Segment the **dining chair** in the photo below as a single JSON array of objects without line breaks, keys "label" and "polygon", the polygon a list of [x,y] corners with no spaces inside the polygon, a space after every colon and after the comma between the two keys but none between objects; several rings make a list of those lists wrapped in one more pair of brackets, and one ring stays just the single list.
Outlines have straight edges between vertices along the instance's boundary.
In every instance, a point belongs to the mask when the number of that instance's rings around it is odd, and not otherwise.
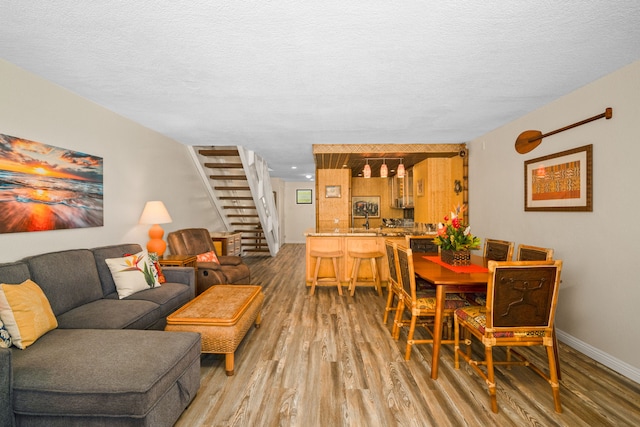
[{"label": "dining chair", "polygon": [[[436,300],[435,293],[431,292],[421,295],[417,291],[412,249],[397,245],[397,254],[400,282],[402,286],[402,299],[399,305],[394,323],[395,328],[394,339],[398,339],[401,326],[406,326],[402,320],[403,313],[406,308],[411,316],[407,338],[407,342],[405,354],[405,360],[410,360],[412,346],[418,344],[432,344],[434,333],[442,333],[442,331],[434,331],[429,326],[435,316]],[[446,294],[445,305],[443,315],[451,318],[455,309],[471,305],[466,299],[457,294]],[[419,322],[431,337],[430,339],[415,339],[415,331],[420,317],[427,317],[431,319]],[[454,340],[448,339],[440,342],[452,344]]]},{"label": "dining chair", "polygon": [[[554,320],[557,303],[562,261],[522,261],[500,262],[492,261],[488,263],[489,275],[487,286],[487,302],[485,307],[473,306],[460,308],[455,311],[454,320],[454,357],[455,369],[459,369],[459,361],[460,355],[485,381],[488,386],[492,412],[498,413],[494,365],[519,365],[528,366],[539,375],[548,381],[552,389],[555,411],[562,412],[560,399],[555,347],[556,343],[553,337]],[[520,346],[545,346],[548,363],[548,374],[536,366],[521,353],[511,348]],[[484,360],[477,360],[472,357],[471,346],[471,336],[476,337],[484,347]],[[506,361],[493,361],[493,347],[506,347]],[[464,332],[465,352],[460,347],[460,327]],[[517,361],[511,358],[516,355]]]},{"label": "dining chair", "polygon": [[[520,244],[517,250],[517,261],[537,261],[552,260],[553,258],[554,250],[550,248],[546,248],[528,245]],[[558,379],[561,379],[561,373],[556,331],[554,326],[553,336],[554,342],[554,348],[556,359],[556,367]]]},{"label": "dining chair", "polygon": [[506,241],[502,240],[490,239],[485,239],[484,250],[483,254],[484,258],[488,260],[501,261],[511,261],[513,256],[514,244],[513,242]]},{"label": "dining chair", "polygon": [[553,258],[554,249],[549,248],[545,248],[534,246],[519,244],[517,250],[517,257],[516,257],[518,261],[529,261],[552,260]]},{"label": "dining chair", "polygon": [[[387,300],[383,317],[383,323],[386,324],[388,320],[389,312],[393,311],[393,312],[397,311],[399,305],[402,298],[402,287],[400,283],[400,278],[398,274],[399,270],[397,256],[397,243],[390,240],[385,240],[385,249],[387,257],[389,272],[389,283]],[[397,297],[397,305],[393,304]]]}]

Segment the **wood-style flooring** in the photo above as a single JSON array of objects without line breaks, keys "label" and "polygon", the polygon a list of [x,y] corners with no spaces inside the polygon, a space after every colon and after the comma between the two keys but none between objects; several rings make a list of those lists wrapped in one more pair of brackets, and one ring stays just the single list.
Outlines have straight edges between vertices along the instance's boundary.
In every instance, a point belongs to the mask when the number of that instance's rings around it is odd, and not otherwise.
[{"label": "wood-style flooring", "polygon": [[[491,413],[486,384],[467,366],[454,370],[452,346],[443,345],[438,380],[430,379],[431,345],[414,346],[410,362],[404,360],[406,328],[397,342],[390,337],[391,322],[383,325],[382,318],[386,295],[380,298],[372,288],[358,289],[353,297],[339,296],[335,287],[318,288],[312,297],[305,285],[304,244],[284,245],[276,257],[245,257],[251,269],[252,283],[263,285],[265,297],[261,328],[250,330],[235,354],[235,376],[226,377],[223,355],[202,355],[201,385],[197,396],[175,425],[182,427],[213,426],[578,426],[640,426],[640,385],[610,370],[566,345],[560,344],[562,376],[560,389],[563,414],[554,413],[550,385],[526,367],[498,367],[496,375],[499,414]],[[540,349],[530,349],[527,354],[544,356]]]}]

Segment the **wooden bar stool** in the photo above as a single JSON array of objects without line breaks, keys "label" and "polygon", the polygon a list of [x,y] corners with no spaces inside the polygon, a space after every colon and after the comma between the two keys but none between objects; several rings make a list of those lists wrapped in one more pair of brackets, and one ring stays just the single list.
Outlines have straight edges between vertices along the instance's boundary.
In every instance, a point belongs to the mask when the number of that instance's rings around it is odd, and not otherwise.
[{"label": "wooden bar stool", "polygon": [[[342,296],[342,289],[338,264],[339,264],[338,259],[343,257],[343,251],[337,251],[325,252],[321,251],[313,250],[310,253],[310,257],[316,257],[316,264],[312,283],[310,293],[310,295],[314,295],[316,286],[318,282],[336,282],[339,294]],[[331,259],[333,264],[334,272],[334,276],[330,277],[318,278],[320,265],[323,258]]]},{"label": "wooden bar stool", "polygon": [[[376,259],[384,256],[383,252],[351,252],[350,250],[349,255],[354,260],[349,289],[351,297],[354,295],[357,282],[368,283],[373,283],[379,295],[382,295],[380,279],[377,269]],[[358,280],[358,274],[360,269],[361,261],[367,259],[370,261],[372,276],[372,280]]]}]

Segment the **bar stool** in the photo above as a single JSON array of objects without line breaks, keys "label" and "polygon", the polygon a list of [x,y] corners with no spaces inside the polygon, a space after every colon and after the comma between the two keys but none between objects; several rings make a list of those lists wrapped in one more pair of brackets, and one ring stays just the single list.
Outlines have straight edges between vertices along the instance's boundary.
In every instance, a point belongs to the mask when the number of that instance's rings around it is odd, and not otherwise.
[{"label": "bar stool", "polygon": [[[336,282],[338,289],[339,295],[342,296],[342,287],[340,281],[340,275],[338,265],[338,259],[343,257],[343,251],[322,252],[324,251],[311,250],[309,255],[316,258],[316,265],[310,292],[310,295],[314,295],[316,286],[318,282]],[[318,278],[321,262],[323,258],[331,259],[333,264],[334,272],[335,276],[333,277]]]},{"label": "bar stool", "polygon": [[[377,269],[376,259],[384,256],[383,252],[351,252],[350,250],[349,255],[354,260],[349,289],[350,291],[350,295],[353,296],[355,292],[356,282],[368,283],[373,283],[380,297],[382,295],[380,279]],[[358,274],[360,269],[361,261],[367,259],[370,261],[371,269],[373,275],[372,280],[358,280]]]}]

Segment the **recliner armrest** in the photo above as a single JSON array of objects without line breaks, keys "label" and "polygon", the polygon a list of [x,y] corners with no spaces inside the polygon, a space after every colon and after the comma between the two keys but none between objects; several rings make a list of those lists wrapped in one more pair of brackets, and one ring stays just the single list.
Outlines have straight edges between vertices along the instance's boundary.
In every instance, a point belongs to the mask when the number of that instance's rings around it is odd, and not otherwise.
[{"label": "recliner armrest", "polygon": [[218,256],[221,265],[230,266],[235,266],[243,264],[245,264],[240,256],[228,255],[224,255],[226,256]]}]

